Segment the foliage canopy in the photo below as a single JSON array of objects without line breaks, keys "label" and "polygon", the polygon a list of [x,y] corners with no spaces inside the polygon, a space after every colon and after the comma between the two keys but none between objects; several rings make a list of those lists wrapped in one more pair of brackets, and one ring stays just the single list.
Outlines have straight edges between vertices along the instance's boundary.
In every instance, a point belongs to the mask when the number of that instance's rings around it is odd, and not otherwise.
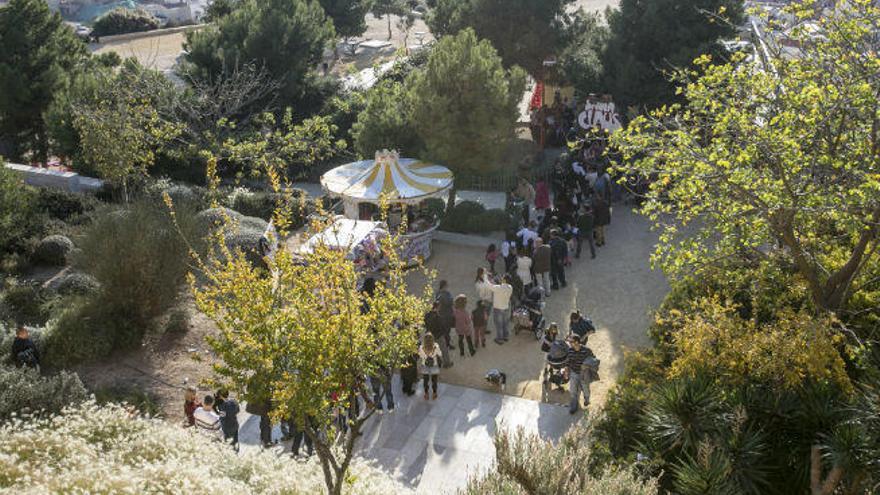
[{"label": "foliage canopy", "polygon": [[566,7],[572,0],[439,0],[428,18],[428,24],[435,36],[453,35],[466,28],[472,28],[480,39],[488,39],[498,52],[506,66],[518,65],[537,77],[541,75],[544,60],[551,55],[555,55],[560,45],[561,24],[564,16]]},{"label": "foliage canopy", "polygon": [[185,47],[187,51],[185,72],[191,77],[205,81],[212,81],[245,65],[252,64],[267,71],[272,78],[280,83],[279,93],[282,103],[290,105],[301,101],[309,88],[308,74],[319,62],[325,46],[334,36],[333,24],[316,0],[271,0],[267,1],[243,0],[237,7],[217,21],[216,25],[188,33]]},{"label": "foliage canopy", "polygon": [[674,71],[690,67],[694,59],[700,55],[711,54],[717,58],[723,53],[718,41],[732,38],[743,19],[743,2],[739,0],[621,0],[619,8],[607,12],[610,37],[602,59],[605,83],[604,91],[612,95],[621,108],[635,106],[651,109],[673,101],[675,97],[675,86],[668,75]]},{"label": "foliage canopy", "polygon": [[[788,260],[806,282],[814,305],[825,310],[838,311],[860,287],[864,269],[876,255],[880,241],[880,132],[880,83],[876,33],[880,27],[880,10],[867,1],[857,1],[817,21],[824,36],[812,37],[801,28],[792,33],[801,42],[802,57],[787,57],[777,50],[761,67],[736,54],[728,64],[712,65],[707,55],[697,60],[700,70],[680,73],[683,102],[635,119],[625,130],[614,135],[611,142],[622,151],[627,171],[652,180],[643,210],[663,232],[654,258],[671,275],[678,276],[727,259],[761,259],[776,254]],[[801,18],[816,17],[813,10],[797,10]]]},{"label": "foliage canopy", "polygon": [[35,151],[38,159],[44,160],[47,156],[49,144],[42,115],[52,102],[56,92],[68,84],[70,73],[88,56],[85,45],[63,21],[60,14],[51,12],[47,3],[41,0],[13,0],[0,11],[0,43],[4,47],[0,52],[0,135],[13,147],[8,152],[8,158],[19,159],[24,152]]},{"label": "foliage canopy", "polygon": [[432,50],[425,68],[412,74],[407,82],[411,93],[415,128],[425,142],[427,157],[458,172],[487,173],[498,166],[502,153],[506,150],[514,135],[514,126],[518,116],[518,104],[524,91],[525,73],[519,68],[505,70],[496,51],[488,41],[478,39],[473,30],[466,29],[455,35],[442,38]]},{"label": "foliage canopy", "polygon": [[139,32],[153,30],[159,28],[159,20],[153,15],[141,8],[135,9],[131,9],[120,7],[108,12],[97,19],[93,26],[92,34],[97,37],[120,34]]}]

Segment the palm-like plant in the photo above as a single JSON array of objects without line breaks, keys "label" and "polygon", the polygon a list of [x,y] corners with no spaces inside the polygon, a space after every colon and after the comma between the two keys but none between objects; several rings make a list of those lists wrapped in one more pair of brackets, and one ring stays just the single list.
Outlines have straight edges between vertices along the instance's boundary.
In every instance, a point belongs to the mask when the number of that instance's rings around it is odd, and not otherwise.
[{"label": "palm-like plant", "polygon": [[653,390],[652,399],[645,411],[643,426],[648,440],[664,454],[676,454],[682,451],[694,452],[703,440],[717,431],[722,411],[722,401],[711,380],[701,375],[691,377],[684,377],[662,383]]},{"label": "palm-like plant", "polygon": [[741,494],[731,476],[733,469],[729,457],[716,447],[705,441],[694,456],[686,452],[672,467],[672,472],[674,479],[674,492],[683,495],[702,495],[706,494],[721,495],[737,495]]},{"label": "palm-like plant", "polygon": [[767,461],[767,445],[765,432],[748,416],[745,406],[737,405],[732,414],[727,415],[727,427],[720,430],[718,439],[722,450],[726,456],[730,465],[730,473],[729,480],[737,489],[738,493],[751,494],[761,494],[766,493],[769,483],[770,470]]}]

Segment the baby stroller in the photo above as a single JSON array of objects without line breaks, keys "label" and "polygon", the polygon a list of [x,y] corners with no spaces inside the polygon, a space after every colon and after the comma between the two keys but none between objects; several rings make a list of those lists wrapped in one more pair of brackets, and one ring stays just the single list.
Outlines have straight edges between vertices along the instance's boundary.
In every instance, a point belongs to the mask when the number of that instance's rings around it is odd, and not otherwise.
[{"label": "baby stroller", "polygon": [[543,290],[539,287],[532,287],[525,295],[520,303],[513,311],[513,322],[514,334],[517,335],[520,330],[527,329],[533,333],[537,341],[543,339],[546,322],[543,313],[544,304],[543,300]]},{"label": "baby stroller", "polygon": [[568,344],[562,340],[555,340],[550,346],[550,350],[546,353],[544,370],[542,374],[542,400],[547,401],[552,387],[555,386],[557,390],[564,390],[563,386],[565,382],[563,371],[566,367],[569,350]]}]

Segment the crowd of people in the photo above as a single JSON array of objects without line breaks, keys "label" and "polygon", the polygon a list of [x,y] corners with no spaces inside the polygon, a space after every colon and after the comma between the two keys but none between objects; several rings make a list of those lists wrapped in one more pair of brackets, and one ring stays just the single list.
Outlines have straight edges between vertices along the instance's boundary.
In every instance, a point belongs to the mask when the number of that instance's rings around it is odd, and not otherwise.
[{"label": "crowd of people", "polygon": [[534,143],[542,143],[546,147],[564,146],[569,138],[577,133],[577,103],[574,98],[562,97],[558,91],[555,95],[553,104],[549,106],[545,104],[537,108],[532,109],[530,116],[530,128]]}]

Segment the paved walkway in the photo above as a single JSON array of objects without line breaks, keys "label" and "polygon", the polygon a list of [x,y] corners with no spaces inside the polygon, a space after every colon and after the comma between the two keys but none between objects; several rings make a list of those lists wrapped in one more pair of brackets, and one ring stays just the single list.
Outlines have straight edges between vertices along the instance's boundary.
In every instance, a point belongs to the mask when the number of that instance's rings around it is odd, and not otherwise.
[{"label": "paved walkway", "polygon": [[[395,375],[393,389],[397,406],[395,413],[376,414],[368,421],[363,437],[358,441],[359,455],[374,461],[378,466],[418,493],[437,495],[454,493],[465,486],[469,477],[490,467],[494,461],[493,437],[498,425],[513,429],[520,427],[545,439],[558,439],[580,415],[570,416],[566,408],[491,392],[441,383],[437,400],[424,401],[420,388],[415,396],[407,397],[402,394],[398,377]],[[259,419],[242,412],[239,418],[241,422],[240,440],[245,448],[256,448],[259,444]],[[280,429],[275,427],[275,439],[281,436]],[[289,446],[285,444],[284,449],[289,452]]]}]

